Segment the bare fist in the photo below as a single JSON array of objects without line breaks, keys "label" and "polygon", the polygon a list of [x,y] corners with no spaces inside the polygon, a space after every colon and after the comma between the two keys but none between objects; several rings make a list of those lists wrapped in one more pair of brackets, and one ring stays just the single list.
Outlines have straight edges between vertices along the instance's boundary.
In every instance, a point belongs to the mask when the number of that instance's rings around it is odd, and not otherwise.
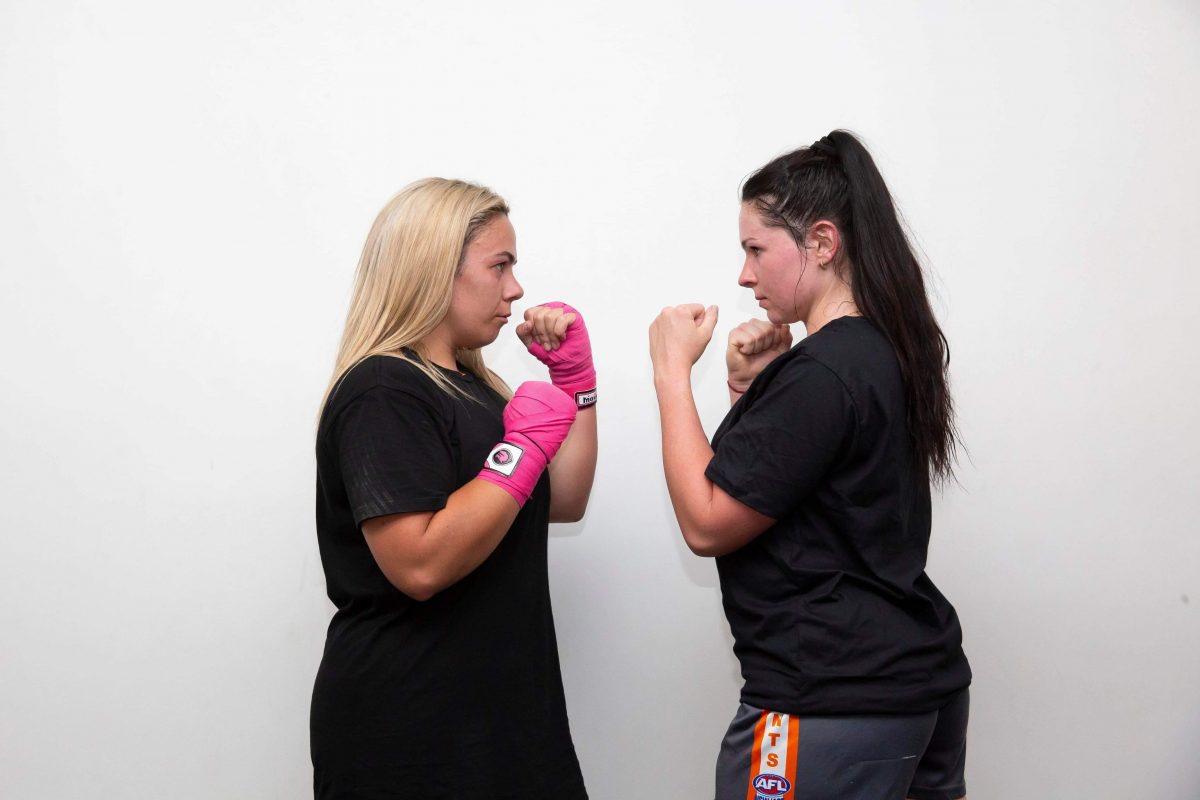
[{"label": "bare fist", "polygon": [[524,313],[524,320],[515,328],[515,333],[527,348],[534,340],[548,352],[559,348],[566,337],[567,329],[576,318],[576,313],[566,312],[563,308],[540,305],[527,309]]},{"label": "bare fist", "polygon": [[650,327],[650,354],[656,377],[686,377],[709,343],[718,317],[718,306],[705,307],[699,304],[687,304],[664,308]]},{"label": "bare fist", "polygon": [[726,358],[729,384],[735,391],[744,392],[759,373],[773,360],[790,349],[793,341],[789,326],[785,324],[772,324],[763,320],[752,319],[737,326],[729,334]]}]

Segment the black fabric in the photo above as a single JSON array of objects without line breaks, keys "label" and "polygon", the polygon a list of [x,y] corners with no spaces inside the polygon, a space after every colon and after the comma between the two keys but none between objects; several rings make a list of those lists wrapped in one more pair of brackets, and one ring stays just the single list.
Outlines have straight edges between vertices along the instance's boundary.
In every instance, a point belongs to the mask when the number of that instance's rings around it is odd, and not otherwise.
[{"label": "black fabric", "polygon": [[907,794],[908,800],[957,800],[966,796],[965,769],[970,700],[968,689],[964,689],[952,697],[949,703],[938,711],[936,724],[915,773]]},{"label": "black fabric", "polygon": [[545,474],[497,549],[471,574],[423,603],[411,599],[390,584],[374,560],[359,527],[364,519],[393,513],[439,510],[452,492],[477,476],[491,447],[503,437],[503,399],[480,380],[448,370],[443,373],[470,397],[447,393],[410,363],[381,355],[367,359],[349,372],[325,407],[317,437],[317,532],[329,597],[336,606],[313,691],[310,734],[317,798],[586,798],[568,724],[548,588],[547,553],[549,482]]},{"label": "black fabric", "polygon": [[742,702],[783,712],[802,714],[915,714],[938,709],[971,681],[956,613],[924,572],[931,524],[930,487],[913,464],[901,374],[889,342],[871,322],[858,316],[834,320],[769,364],[729,412],[713,439],[714,456],[705,474],[729,495],[777,522],[745,547],[717,559],[724,604],[744,678]]}]

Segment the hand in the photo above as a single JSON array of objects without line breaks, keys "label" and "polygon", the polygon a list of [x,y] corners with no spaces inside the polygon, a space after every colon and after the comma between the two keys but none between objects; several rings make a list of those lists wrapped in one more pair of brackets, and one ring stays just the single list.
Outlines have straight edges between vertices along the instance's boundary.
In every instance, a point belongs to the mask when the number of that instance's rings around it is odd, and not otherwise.
[{"label": "hand", "polygon": [[516,333],[531,354],[548,366],[552,383],[573,398],[579,408],[591,407],[596,401],[596,376],[592,358],[589,335],[581,314],[569,305],[555,301],[525,310],[525,321],[517,326]]},{"label": "hand", "polygon": [[687,304],[664,308],[652,324],[649,331],[651,357],[656,379],[673,379],[688,376],[692,367],[702,354],[710,341],[718,316],[718,309],[716,305],[706,308],[699,304]]},{"label": "hand", "polygon": [[580,317],[574,309],[559,302],[552,302],[529,308],[524,313],[524,320],[516,327],[515,332],[525,346],[542,361],[542,357],[530,347],[535,343],[542,352],[549,352],[559,347],[566,338],[568,327]]},{"label": "hand", "polygon": [[785,324],[778,325],[756,319],[752,319],[737,326],[729,334],[726,358],[729,385],[737,392],[744,393],[756,376],[774,359],[791,348],[792,338],[789,326]]},{"label": "hand", "polygon": [[497,485],[509,492],[522,506],[532,493],[543,471],[558,451],[569,432],[577,413],[575,403],[562,391],[545,382],[525,382],[519,386],[502,413],[505,429],[504,439],[491,450],[478,477]]}]

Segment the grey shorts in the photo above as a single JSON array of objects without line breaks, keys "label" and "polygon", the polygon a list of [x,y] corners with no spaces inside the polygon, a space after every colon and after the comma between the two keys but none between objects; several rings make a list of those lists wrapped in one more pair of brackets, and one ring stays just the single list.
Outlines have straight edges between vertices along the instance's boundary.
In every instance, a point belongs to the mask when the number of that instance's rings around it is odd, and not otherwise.
[{"label": "grey shorts", "polygon": [[965,688],[939,711],[907,716],[794,716],[740,704],[721,746],[716,769],[716,800],[958,800],[966,795],[964,776],[969,695]]}]

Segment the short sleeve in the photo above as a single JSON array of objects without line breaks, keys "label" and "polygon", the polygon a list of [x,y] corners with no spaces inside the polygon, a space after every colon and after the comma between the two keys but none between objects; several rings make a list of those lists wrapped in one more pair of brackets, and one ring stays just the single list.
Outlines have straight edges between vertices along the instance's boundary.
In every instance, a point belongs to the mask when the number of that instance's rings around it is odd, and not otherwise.
[{"label": "short sleeve", "polygon": [[377,386],[354,398],[338,416],[331,430],[331,448],[336,454],[350,507],[357,525],[369,518],[398,513],[438,510],[445,506],[448,497],[455,489],[455,460],[445,421],[428,402],[402,390]]},{"label": "short sleeve", "polygon": [[741,401],[754,400],[717,441],[713,457],[706,470],[706,476],[729,495],[762,514],[777,519],[787,516],[819,485],[852,437],[855,423],[854,408],[847,390],[835,374],[822,364],[802,355],[781,369],[758,396]]}]

